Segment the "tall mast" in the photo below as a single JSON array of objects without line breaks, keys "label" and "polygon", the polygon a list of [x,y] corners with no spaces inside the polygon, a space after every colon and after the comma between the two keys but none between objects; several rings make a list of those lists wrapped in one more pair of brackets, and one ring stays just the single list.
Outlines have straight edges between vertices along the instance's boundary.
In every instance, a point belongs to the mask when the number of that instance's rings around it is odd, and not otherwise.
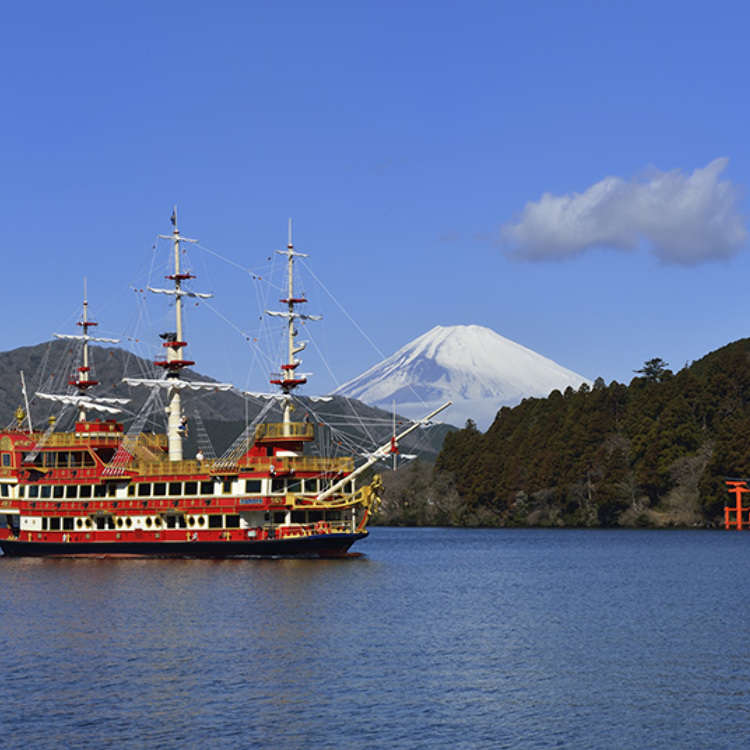
[{"label": "tall mast", "polygon": [[182,441],[186,433],[186,419],[182,413],[180,393],[181,389],[199,390],[226,391],[233,387],[228,383],[188,381],[181,380],[181,370],[196,363],[183,358],[183,349],[188,345],[183,336],[182,305],[182,297],[205,299],[212,298],[212,294],[196,292],[183,288],[183,282],[196,276],[183,272],[180,265],[181,243],[196,243],[197,239],[191,239],[180,235],[177,224],[177,209],[175,205],[170,219],[173,226],[172,235],[157,235],[163,239],[171,240],[173,244],[173,256],[174,272],[165,277],[173,282],[173,287],[168,289],[147,287],[150,292],[175,296],[175,330],[159,334],[164,341],[163,347],[167,349],[166,359],[154,362],[158,366],[165,369],[165,378],[158,379],[123,378],[123,382],[133,386],[144,386],[152,388],[164,388],[167,392],[167,421],[168,453],[170,461],[181,461],[183,457],[183,446]]},{"label": "tall mast", "polygon": [[86,390],[93,386],[98,385],[99,381],[93,380],[90,373],[88,341],[107,343],[119,343],[119,339],[89,336],[89,328],[95,327],[99,324],[88,319],[87,281],[84,276],[84,286],[82,318],[77,324],[82,330],[82,335],[54,334],[55,338],[79,340],[83,342],[82,363],[78,368],[74,379],[68,381],[68,384],[77,388],[79,398],[78,405],[78,422],[86,422],[87,406],[91,407],[90,399],[86,398]]},{"label": "tall mast", "polygon": [[287,297],[279,301],[287,306],[286,312],[266,311],[267,315],[286,318],[287,324],[287,361],[281,364],[282,375],[277,379],[271,379],[271,384],[280,386],[284,396],[283,403],[283,421],[285,425],[290,425],[292,408],[292,393],[295,388],[307,382],[306,376],[294,374],[301,362],[295,355],[305,349],[306,342],[295,343],[295,339],[298,334],[295,324],[295,320],[320,320],[323,316],[307,315],[296,312],[296,306],[307,302],[307,298],[294,296],[294,257],[306,258],[308,255],[294,250],[292,238],[292,221],[290,217],[288,225],[288,241],[286,250],[277,250],[276,253],[287,257]]},{"label": "tall mast", "polygon": [[182,412],[179,382],[182,368],[196,364],[192,361],[184,359],[183,349],[188,345],[183,336],[182,297],[186,295],[207,298],[212,295],[187,292],[182,288],[183,281],[194,278],[193,274],[181,272],[180,260],[182,242],[194,243],[198,241],[180,235],[177,220],[177,207],[175,206],[170,218],[173,228],[172,235],[158,235],[164,239],[172,239],[173,251],[174,273],[164,277],[174,282],[174,289],[157,289],[149,287],[151,292],[175,295],[176,332],[165,332],[159,336],[164,340],[163,347],[167,349],[167,355],[165,360],[156,361],[155,364],[165,369],[165,377],[172,383],[168,390],[168,405],[166,409],[168,420],[167,430],[169,457],[171,461],[181,461],[183,457],[183,439],[185,431],[185,423]]}]

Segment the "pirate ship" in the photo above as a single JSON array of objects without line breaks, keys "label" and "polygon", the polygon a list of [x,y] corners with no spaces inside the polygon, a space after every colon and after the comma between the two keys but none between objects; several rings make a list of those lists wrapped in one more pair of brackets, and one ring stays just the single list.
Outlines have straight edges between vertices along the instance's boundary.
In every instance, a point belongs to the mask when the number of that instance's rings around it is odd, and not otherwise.
[{"label": "pirate ship", "polygon": [[[77,417],[72,431],[56,431],[53,419],[45,430],[33,429],[28,407],[16,411],[16,425],[0,433],[0,548],[9,556],[148,556],[171,557],[297,556],[336,557],[346,555],[352,544],[368,535],[366,524],[379,502],[381,483],[378,475],[362,486],[357,481],[375,462],[397,450],[398,441],[442,410],[447,404],[414,424],[374,451],[355,469],[353,457],[310,454],[315,438],[315,423],[293,421],[294,391],[307,380],[298,370],[303,343],[296,341],[298,321],[315,319],[299,310],[305,296],[294,296],[294,262],[302,254],[294,250],[290,231],[285,256],[287,276],[283,309],[265,312],[285,322],[286,360],[281,365],[281,374],[271,380],[278,392],[268,395],[267,404],[223,456],[184,458],[185,419],[181,400],[184,390],[230,390],[231,384],[186,379],[181,371],[195,363],[184,357],[183,299],[209,297],[185,286],[194,276],[181,270],[181,245],[194,241],[179,234],[176,211],[172,215],[173,233],[162,237],[171,241],[174,263],[168,288],[148,288],[151,292],[170,296],[174,301],[176,330],[161,334],[165,356],[155,362],[164,376],[151,379],[123,378],[128,385],[148,388],[166,398],[166,433],[142,432],[144,420],[135,417],[127,431],[117,417],[126,399],[96,397],[91,390],[97,385],[89,364],[89,342],[117,342],[92,335],[85,290],[80,335],[55,334],[81,343],[82,360],[66,394],[36,393],[38,397],[76,408]],[[280,406],[281,422],[262,422],[273,403]],[[90,418],[92,411],[104,416]]]}]

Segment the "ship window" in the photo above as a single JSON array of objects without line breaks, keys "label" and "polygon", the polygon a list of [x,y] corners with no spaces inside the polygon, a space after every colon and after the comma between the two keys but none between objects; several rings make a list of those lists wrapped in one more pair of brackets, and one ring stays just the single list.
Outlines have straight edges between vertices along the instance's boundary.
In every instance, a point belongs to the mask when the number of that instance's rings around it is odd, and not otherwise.
[{"label": "ship window", "polygon": [[208,522],[209,528],[222,528],[223,524],[222,523],[222,515],[209,515]]},{"label": "ship window", "polygon": [[56,463],[56,452],[43,452],[43,462],[45,467],[54,467]]},{"label": "ship window", "polygon": [[86,528],[91,528],[92,526],[92,521],[90,518],[86,518],[84,523],[85,523]]},{"label": "ship window", "polygon": [[173,515],[167,515],[165,520],[166,524],[166,527],[171,529],[175,528],[176,524],[176,517]]},{"label": "ship window", "polygon": [[65,489],[65,497],[68,499],[73,499],[77,498],[77,494],[78,487],[75,485],[68,485]]},{"label": "ship window", "polygon": [[292,511],[291,515],[291,519],[292,523],[301,523],[299,524],[305,523],[305,519],[306,511]]},{"label": "ship window", "polygon": [[271,494],[279,494],[284,492],[285,486],[285,480],[281,479],[272,479],[271,486]]},{"label": "ship window", "polygon": [[301,479],[291,479],[287,481],[287,492],[297,493],[301,492]]},{"label": "ship window", "polygon": [[56,498],[62,498],[64,494],[64,486],[62,485],[54,485],[53,488],[53,497]]},{"label": "ship window", "polygon": [[11,464],[11,457],[9,453],[3,453],[2,456],[2,465],[5,467],[9,467]]},{"label": "ship window", "polygon": [[2,497],[8,497],[9,495],[9,488],[7,484],[4,484],[0,485],[0,493]]},{"label": "ship window", "polygon": [[83,462],[82,457],[82,452],[78,451],[74,451],[69,454],[70,467],[75,468],[82,466]]},{"label": "ship window", "polygon": [[46,531],[48,527],[48,520],[46,517],[42,517],[41,522],[41,530]]},{"label": "ship window", "polygon": [[68,452],[62,451],[57,452],[57,457],[56,466],[59,468],[68,468]]},{"label": "ship window", "polygon": [[70,517],[66,517],[62,519],[62,526],[63,530],[73,530],[74,526],[74,519]]},{"label": "ship window", "polygon": [[200,494],[204,495],[205,494],[213,494],[213,488],[214,486],[212,481],[202,481],[200,485]]},{"label": "ship window", "polygon": [[352,483],[351,481],[347,481],[343,486],[342,488],[342,492],[346,494],[351,494],[352,490]]},{"label": "ship window", "polygon": [[162,518],[157,516],[154,520],[154,524],[156,527],[160,527],[162,524]]},{"label": "ship window", "polygon": [[92,485],[81,485],[79,488],[79,498],[92,498]]},{"label": "ship window", "polygon": [[129,529],[132,525],[132,519],[128,517],[125,522],[126,525]]},{"label": "ship window", "polygon": [[123,519],[121,518],[117,518],[116,523],[117,528],[122,528],[123,524]]},{"label": "ship window", "polygon": [[18,495],[20,498],[24,498],[25,494],[25,487],[22,485],[18,487]]},{"label": "ship window", "polygon": [[107,496],[110,497],[116,497],[116,493],[117,487],[119,485],[110,484],[108,485],[107,486]]},{"label": "ship window", "polygon": [[189,526],[192,527],[195,525],[195,518],[192,516],[190,516],[187,521]]},{"label": "ship window", "polygon": [[88,452],[83,452],[82,457],[83,455],[83,465],[88,467],[95,466],[95,461],[92,455]]},{"label": "ship window", "polygon": [[30,485],[28,489],[29,489],[29,493],[28,494],[29,498],[35,498],[39,497],[39,487],[36,485]]},{"label": "ship window", "polygon": [[186,519],[184,515],[182,515],[178,517],[178,524],[180,528],[186,528],[187,524]]},{"label": "ship window", "polygon": [[231,494],[232,490],[232,482],[228,480],[226,480],[222,482],[222,492],[225,494]]},{"label": "ship window", "polygon": [[76,521],[76,525],[79,529],[82,528],[83,524],[83,519],[81,518],[77,518]]},{"label": "ship window", "polygon": [[180,482],[169,482],[169,495],[176,495],[178,496],[182,494],[182,486]]},{"label": "ship window", "polygon": [[186,481],[184,484],[184,495],[197,495],[197,482],[193,481]]},{"label": "ship window", "polygon": [[257,479],[246,479],[245,482],[245,492],[252,494],[260,494],[262,490],[262,484],[261,480]]},{"label": "ship window", "polygon": [[162,482],[158,482],[153,484],[153,496],[166,496],[166,483]]},{"label": "ship window", "polygon": [[138,497],[146,497],[150,496],[151,492],[151,483],[142,483],[138,485]]},{"label": "ship window", "polygon": [[151,527],[153,522],[152,521],[151,517],[147,517],[145,522],[146,526],[150,528]]},{"label": "ship window", "polygon": [[309,511],[308,519],[310,523],[317,522],[323,520],[323,511]]},{"label": "ship window", "polygon": [[198,525],[202,526],[205,525],[205,517],[203,516],[199,516],[198,519]]},{"label": "ship window", "polygon": [[59,530],[60,528],[60,521],[61,519],[57,517],[53,517],[49,519],[50,525],[50,530]]},{"label": "ship window", "polygon": [[103,483],[98,485],[94,485],[93,490],[93,496],[97,498],[101,498],[106,496],[106,492],[107,488]]},{"label": "ship window", "polygon": [[281,524],[284,523],[285,519],[285,513],[283,512],[275,512],[273,515],[273,522],[277,524]]},{"label": "ship window", "polygon": [[303,487],[304,485],[304,491],[308,493],[317,493],[319,488],[319,483],[317,478],[309,478],[304,480]]},{"label": "ship window", "polygon": [[115,529],[115,522],[113,517],[111,516],[107,516],[106,520],[106,524],[107,528],[111,530]]},{"label": "ship window", "polygon": [[41,497],[44,498],[50,498],[51,496],[51,486],[47,485],[42,485],[40,488]]},{"label": "ship window", "polygon": [[225,524],[226,528],[240,528],[240,516],[237,514],[232,514],[230,515],[226,515],[225,520]]},{"label": "ship window", "polygon": [[326,511],[325,516],[326,520],[331,521],[341,521],[341,511]]}]

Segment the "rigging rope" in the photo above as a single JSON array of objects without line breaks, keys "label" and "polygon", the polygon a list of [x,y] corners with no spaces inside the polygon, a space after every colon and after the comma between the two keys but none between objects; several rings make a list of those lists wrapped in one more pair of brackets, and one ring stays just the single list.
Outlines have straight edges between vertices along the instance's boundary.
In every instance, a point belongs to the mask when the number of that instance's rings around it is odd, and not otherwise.
[{"label": "rigging rope", "polygon": [[216,462],[215,467],[227,469],[236,465],[249,448],[254,435],[255,427],[270,410],[275,405],[275,400],[269,399],[265,405],[254,418],[242,431],[220,458]]},{"label": "rigging rope", "polygon": [[122,473],[125,467],[131,461],[139,438],[144,426],[150,415],[153,404],[158,400],[159,389],[154,388],[149,395],[139,413],[127,432],[114,455],[102,472],[103,476],[115,476]]}]

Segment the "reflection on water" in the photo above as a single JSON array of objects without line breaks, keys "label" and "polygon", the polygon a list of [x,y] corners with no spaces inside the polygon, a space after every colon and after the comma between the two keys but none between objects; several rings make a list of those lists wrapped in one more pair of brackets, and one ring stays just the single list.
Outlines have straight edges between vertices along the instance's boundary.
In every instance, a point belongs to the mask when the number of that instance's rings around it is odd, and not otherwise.
[{"label": "reflection on water", "polygon": [[0,703],[4,710],[4,747],[189,747],[346,748],[741,747],[748,733],[747,702],[750,692],[747,612],[750,535],[704,532],[609,532],[497,530],[377,529],[359,547],[367,556],[342,560],[150,560],[0,559]]}]

